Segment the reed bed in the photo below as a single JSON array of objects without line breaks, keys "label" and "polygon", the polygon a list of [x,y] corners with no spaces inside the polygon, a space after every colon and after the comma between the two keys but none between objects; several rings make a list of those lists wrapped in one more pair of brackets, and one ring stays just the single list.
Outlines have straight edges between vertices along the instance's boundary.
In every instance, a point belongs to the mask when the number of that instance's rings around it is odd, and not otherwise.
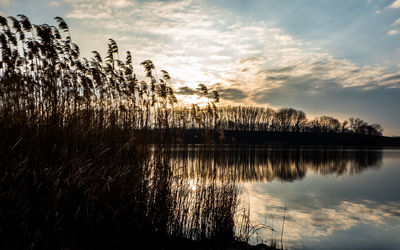
[{"label": "reed bed", "polygon": [[[205,109],[194,105],[192,109],[175,107],[177,102],[168,72],[161,71],[162,79],[155,79],[155,66],[149,59],[141,63],[146,79],[139,81],[134,73],[131,53],[127,51],[125,60],[120,60],[118,45],[113,39],[109,39],[107,54],[103,59],[95,50],[91,59],[81,58],[79,48],[73,41],[67,23],[60,17],[55,18],[58,27],[32,24],[25,15],[5,18],[0,16],[0,139],[0,249],[119,249],[145,245],[150,248],[184,248],[188,247],[224,249],[238,247],[251,249],[236,232],[234,217],[237,210],[237,188],[234,182],[224,182],[209,180],[193,187],[186,179],[173,173],[174,164],[170,159],[170,128],[184,129],[187,124],[183,119],[187,113],[195,126],[208,130],[217,124],[217,112],[218,93],[214,92]],[[157,138],[158,145],[151,151],[148,142],[148,137]],[[198,95],[208,95],[207,86],[199,84]]]}]

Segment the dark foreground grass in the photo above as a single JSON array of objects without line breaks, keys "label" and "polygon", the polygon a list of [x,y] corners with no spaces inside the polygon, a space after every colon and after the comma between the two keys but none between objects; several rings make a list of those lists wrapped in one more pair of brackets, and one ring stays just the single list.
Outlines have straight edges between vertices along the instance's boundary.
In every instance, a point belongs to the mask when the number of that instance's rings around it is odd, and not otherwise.
[{"label": "dark foreground grass", "polygon": [[188,180],[172,172],[173,165],[169,159],[170,153],[167,146],[153,148],[155,152],[151,154],[147,145],[141,140],[142,136],[133,134],[129,130],[109,129],[86,130],[82,129],[49,127],[34,128],[18,127],[8,128],[1,129],[0,206],[0,248],[5,249],[126,249],[144,248],[175,249],[267,249],[265,245],[251,246],[244,242],[246,232],[237,228],[234,219],[238,207],[237,188],[234,183],[222,180],[208,180],[201,183],[196,190],[191,190]]},{"label": "dark foreground grass", "polygon": [[[174,105],[176,98],[170,85],[170,75],[162,70],[162,79],[154,78],[155,68],[152,62],[147,60],[142,63],[148,81],[139,81],[133,71],[132,58],[128,51],[125,61],[120,61],[118,47],[114,40],[110,39],[107,55],[104,61],[96,51],[92,60],[80,59],[78,46],[72,42],[67,24],[60,18],[56,18],[59,28],[46,25],[32,25],[27,17],[19,14],[18,19],[0,17],[0,158],[0,249],[91,249],[156,248],[205,247],[225,248],[236,245],[241,238],[236,233],[234,217],[238,202],[235,183],[213,180],[205,182],[194,191],[190,187],[188,180],[173,174],[169,151],[170,139],[169,129],[177,118]],[[154,136],[162,143],[151,154],[146,139],[155,127],[159,131]],[[196,120],[200,125],[214,116],[210,114],[206,117],[197,115]],[[203,93],[208,90],[203,85]]]}]

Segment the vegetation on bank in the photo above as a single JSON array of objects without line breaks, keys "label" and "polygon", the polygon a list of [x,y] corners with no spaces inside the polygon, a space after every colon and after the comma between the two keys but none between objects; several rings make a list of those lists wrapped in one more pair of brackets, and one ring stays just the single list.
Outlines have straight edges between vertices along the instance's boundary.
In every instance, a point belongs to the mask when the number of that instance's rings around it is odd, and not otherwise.
[{"label": "vegetation on bank", "polygon": [[[270,145],[293,145],[304,146],[309,145],[332,146],[345,146],[368,147],[400,147],[400,138],[398,137],[375,136],[352,133],[334,133],[292,132],[282,132],[249,131],[225,130],[216,130],[210,131],[206,134],[204,130],[194,129],[187,129],[183,132],[175,129],[170,129],[171,138],[171,142],[179,144],[201,144],[205,143],[232,144],[237,145],[241,144]],[[159,143],[158,138],[149,135],[148,141],[155,144]]]},{"label": "vegetation on bank", "polygon": [[[381,135],[383,129],[377,124],[368,124],[359,119],[349,119],[350,123],[341,123],[334,118],[323,117],[310,121],[306,119],[304,112],[286,108],[278,110],[248,107],[218,107],[219,93],[209,91],[205,85],[199,84],[198,95],[209,96],[209,101],[206,106],[178,107],[168,71],[161,71],[162,79],[155,79],[155,65],[149,60],[142,62],[146,80],[139,80],[134,72],[132,55],[129,51],[123,60],[116,42],[110,38],[106,57],[102,58],[95,50],[91,59],[80,58],[79,47],[73,42],[68,26],[62,18],[56,17],[57,26],[31,24],[26,16],[0,18],[0,139],[0,248],[16,248],[43,249],[66,248],[128,248],[142,243],[150,247],[172,247],[251,248],[248,244],[252,228],[245,214],[240,220],[248,223],[237,224],[238,210],[238,188],[232,180],[200,178],[198,188],[193,189],[187,179],[172,171],[175,166],[171,160],[171,144],[191,129],[199,130],[204,141],[215,140],[214,135],[223,136],[225,130],[245,131],[302,132],[324,132]],[[159,142],[151,153],[148,143],[149,135]],[[268,247],[260,244],[257,249]]]}]

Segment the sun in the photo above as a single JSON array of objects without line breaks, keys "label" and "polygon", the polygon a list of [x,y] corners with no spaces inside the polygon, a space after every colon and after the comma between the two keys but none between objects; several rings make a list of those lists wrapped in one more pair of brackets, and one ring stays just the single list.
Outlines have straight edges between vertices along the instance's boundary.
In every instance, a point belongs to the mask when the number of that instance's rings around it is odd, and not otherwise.
[{"label": "sun", "polygon": [[186,107],[196,104],[201,107],[202,107],[206,106],[209,101],[209,99],[205,97],[203,97],[196,95],[177,95],[177,97],[181,105]]}]

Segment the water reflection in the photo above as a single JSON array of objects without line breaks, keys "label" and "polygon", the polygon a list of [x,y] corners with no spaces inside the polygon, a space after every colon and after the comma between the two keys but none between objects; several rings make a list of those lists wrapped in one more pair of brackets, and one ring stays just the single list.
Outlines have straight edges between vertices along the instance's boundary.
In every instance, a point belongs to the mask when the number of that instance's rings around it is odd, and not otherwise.
[{"label": "water reflection", "polygon": [[[396,150],[340,148],[290,147],[271,146],[267,147],[239,147],[221,146],[215,147],[195,146],[173,148],[169,159],[174,167],[173,173],[190,186],[192,192],[196,192],[206,183],[217,180],[221,183],[231,183],[239,187],[241,191],[237,194],[240,202],[239,209],[249,206],[251,224],[264,223],[273,227],[276,231],[268,229],[260,230],[258,236],[267,241],[273,241],[280,243],[282,220],[285,206],[287,206],[286,220],[283,240],[284,248],[329,249],[400,249],[400,195],[397,191],[400,187],[398,180],[400,173],[400,151]],[[252,243],[257,243],[254,237]]]},{"label": "water reflection", "polygon": [[[305,248],[310,249],[314,248],[319,249],[323,248],[330,249],[398,249],[400,237],[400,201],[379,202],[371,200],[358,200],[354,201],[340,200],[333,204],[327,204],[323,202],[317,197],[312,201],[305,199],[300,194],[300,199],[295,200],[285,196],[277,198],[275,193],[268,192],[259,187],[247,183],[244,188],[244,193],[253,209],[250,220],[263,222],[272,225],[278,233],[271,235],[271,232],[267,230],[261,232],[261,237],[265,239],[279,239],[282,228],[282,218],[285,204],[289,207],[287,212],[284,233],[284,248]],[[316,204],[319,208],[315,209]],[[298,195],[297,192],[292,195]]]},{"label": "water reflection", "polygon": [[172,152],[171,159],[179,168],[179,173],[188,178],[205,178],[231,180],[242,182],[269,181],[273,180],[292,181],[304,178],[308,171],[312,171],[322,175],[335,175],[339,176],[347,174],[358,174],[369,168],[380,168],[382,161],[382,150],[376,150],[364,149],[330,148],[294,147],[235,147],[223,146],[217,147],[190,146],[186,147],[176,147]]}]

